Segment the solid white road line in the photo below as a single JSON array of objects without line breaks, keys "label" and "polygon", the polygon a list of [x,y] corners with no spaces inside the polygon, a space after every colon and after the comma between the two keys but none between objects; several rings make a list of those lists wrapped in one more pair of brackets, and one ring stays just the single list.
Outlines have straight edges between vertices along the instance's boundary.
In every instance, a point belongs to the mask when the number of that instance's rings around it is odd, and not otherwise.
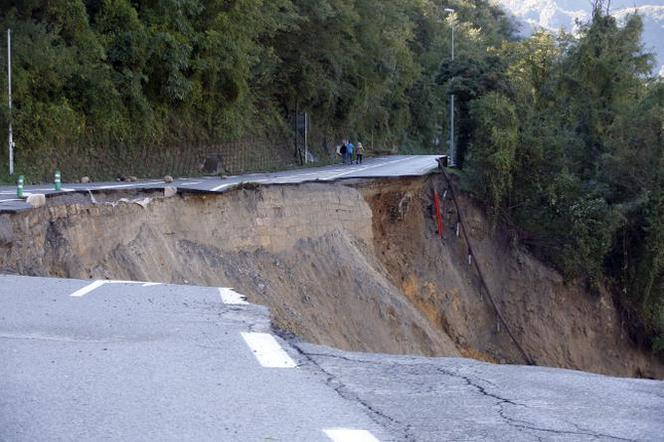
[{"label": "solid white road line", "polygon": [[210,189],[210,191],[215,192],[219,191],[229,186],[237,184],[238,183],[226,183]]},{"label": "solid white road line", "polygon": [[223,304],[236,305],[246,305],[250,304],[246,301],[246,296],[236,292],[231,288],[218,288]]},{"label": "solid white road line", "polygon": [[188,182],[177,184],[180,186],[191,186],[201,184],[201,181],[197,181],[195,182]]},{"label": "solid white road line", "polygon": [[359,168],[353,168],[350,165],[350,170],[325,178],[325,180],[333,180],[337,178],[351,174],[358,173],[366,170],[375,168],[382,167],[390,166],[403,161],[411,160],[414,157],[407,157],[396,160],[388,162],[377,164],[372,165]]},{"label": "solid white road line", "polygon": [[263,367],[270,368],[293,368],[297,365],[283,349],[271,334],[264,333],[242,332],[241,334],[245,342],[251,350],[258,361]]},{"label": "solid white road line", "polygon": [[71,294],[70,293],[70,297],[82,297],[86,295],[92,291],[102,286],[108,282],[104,280],[97,280],[78,290]]},{"label": "solid white road line", "polygon": [[323,432],[334,442],[379,442],[369,431],[365,430],[359,430],[343,428],[333,428],[331,429],[324,429]]},{"label": "solid white road line", "polygon": [[87,188],[87,190],[103,190],[120,188],[135,187],[139,186],[141,184],[137,184],[133,183],[132,184],[116,185],[107,185]]},{"label": "solid white road line", "polygon": [[71,192],[75,191],[75,189],[69,188],[61,188],[60,191],[57,191],[53,188],[38,188],[32,189],[26,189],[27,191],[34,192]]}]

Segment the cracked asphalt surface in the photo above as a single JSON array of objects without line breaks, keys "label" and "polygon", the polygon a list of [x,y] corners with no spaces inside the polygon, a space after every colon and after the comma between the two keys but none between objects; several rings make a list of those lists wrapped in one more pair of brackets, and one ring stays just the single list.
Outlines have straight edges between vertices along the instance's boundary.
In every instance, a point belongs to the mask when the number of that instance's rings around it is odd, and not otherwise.
[{"label": "cracked asphalt surface", "polygon": [[349,353],[304,343],[291,343],[308,358],[310,364],[326,373],[330,384],[345,398],[363,404],[365,411],[400,440],[435,441],[487,440],[506,441],[593,441],[597,440],[664,441],[664,382],[648,380],[615,378],[569,370],[541,367],[489,364],[467,359],[410,357]]},{"label": "cracked asphalt surface", "polygon": [[0,441],[127,440],[329,441],[325,428],[361,429],[381,441],[507,441],[664,440],[664,382],[615,378],[561,369],[487,364],[467,359],[413,357],[349,353],[305,343],[293,338],[276,340],[297,365],[287,370],[262,367],[239,335],[248,332],[272,333],[268,310],[256,305],[224,305],[216,288],[167,285],[144,285],[117,282],[81,292],[91,281],[0,276]]}]

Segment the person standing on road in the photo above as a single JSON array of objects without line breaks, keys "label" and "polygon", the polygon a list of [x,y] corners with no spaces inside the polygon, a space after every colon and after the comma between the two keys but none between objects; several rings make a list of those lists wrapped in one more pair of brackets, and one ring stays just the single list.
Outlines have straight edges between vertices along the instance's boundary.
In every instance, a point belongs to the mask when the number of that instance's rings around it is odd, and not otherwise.
[{"label": "person standing on road", "polygon": [[341,155],[343,164],[347,163],[346,162],[347,154],[347,143],[348,142],[344,141],[341,146],[339,151]]},{"label": "person standing on road", "polygon": [[347,150],[348,160],[349,164],[353,165],[353,159],[354,145],[349,141],[347,145]]},{"label": "person standing on road", "polygon": [[364,152],[364,148],[361,142],[358,142],[356,149],[356,164],[362,164],[363,156]]}]

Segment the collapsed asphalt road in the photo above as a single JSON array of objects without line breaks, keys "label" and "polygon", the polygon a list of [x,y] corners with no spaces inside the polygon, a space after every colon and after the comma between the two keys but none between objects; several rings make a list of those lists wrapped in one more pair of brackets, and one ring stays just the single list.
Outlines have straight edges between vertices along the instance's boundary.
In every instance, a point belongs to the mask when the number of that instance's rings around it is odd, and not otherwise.
[{"label": "collapsed asphalt road", "polygon": [[0,276],[0,441],[109,440],[368,441],[423,440],[664,440],[664,382],[614,378],[551,368],[491,365],[464,359],[351,354],[273,336],[266,308],[248,304],[234,290],[127,282],[103,282]]},{"label": "collapsed asphalt road", "polygon": [[[266,173],[258,173],[225,178],[213,177],[183,178],[170,183],[159,180],[151,180],[128,183],[101,183],[73,184],[65,183],[60,191],[54,191],[53,186],[45,185],[25,186],[24,196],[36,193],[44,193],[47,197],[75,192],[105,192],[117,190],[158,190],[168,186],[176,187],[179,192],[192,192],[217,193],[226,191],[243,184],[296,184],[308,182],[328,182],[346,179],[419,176],[426,175],[438,167],[437,161],[438,155],[416,155],[414,156],[395,156],[372,158],[359,165],[340,165]],[[0,212],[14,213],[32,208],[24,199],[16,197],[16,187],[0,186]]]},{"label": "collapsed asphalt road", "polygon": [[90,281],[0,277],[0,440],[6,441],[191,440],[242,441],[289,440],[318,441],[359,434],[365,440],[390,440],[389,434],[367,416],[360,405],[342,398],[326,384],[326,376],[319,371],[299,366],[301,357],[271,335],[266,308],[246,304],[232,291],[209,288],[123,283],[92,285]]}]

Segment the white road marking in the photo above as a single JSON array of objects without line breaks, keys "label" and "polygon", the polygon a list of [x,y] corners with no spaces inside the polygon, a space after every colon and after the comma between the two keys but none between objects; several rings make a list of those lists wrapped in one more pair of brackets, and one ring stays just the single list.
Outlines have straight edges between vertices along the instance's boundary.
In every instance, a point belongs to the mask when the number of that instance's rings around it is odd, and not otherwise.
[{"label": "white road marking", "polygon": [[97,280],[78,290],[70,295],[70,297],[82,297],[88,294],[98,288],[104,285],[109,284],[140,284],[144,287],[148,287],[157,285],[161,285],[161,283],[143,282],[137,281],[115,280]]},{"label": "white road marking", "polygon": [[92,291],[102,286],[108,282],[104,280],[97,280],[78,290],[71,294],[70,293],[70,297],[82,297],[86,295]]},{"label": "white road marking", "polygon": [[137,184],[125,184],[123,185],[107,185],[89,188],[88,190],[102,190],[120,188],[124,188],[137,186]]},{"label": "white road marking", "polygon": [[379,167],[390,166],[403,161],[411,160],[414,157],[408,157],[388,162],[362,167],[360,168],[353,168],[350,165],[350,170],[325,178],[325,180],[333,180],[337,178],[351,174],[358,173],[366,170],[375,168]]},{"label": "white road marking", "polygon": [[270,368],[292,368],[297,367],[295,363],[283,349],[272,335],[266,333],[242,332],[241,334],[245,342],[251,350],[258,361],[263,367]]},{"label": "white road marking", "polygon": [[334,442],[379,442],[369,431],[365,430],[361,430],[342,428],[332,428],[330,429],[324,429],[323,432]]},{"label": "white road marking", "polygon": [[[295,183],[303,181],[307,181],[305,177],[317,176],[320,180],[332,180],[347,175],[379,167],[388,166],[404,161],[411,160],[417,157],[410,156],[390,161],[389,160],[377,162],[360,168],[348,168],[344,167],[331,169],[324,169],[308,172],[287,174],[273,177],[254,179],[246,179],[239,183],[224,183],[209,190],[215,192],[219,191],[233,185],[245,183],[273,183],[278,184]],[[329,176],[330,172],[334,175]]]},{"label": "white road marking", "polygon": [[83,190],[103,190],[120,188],[137,187],[143,187],[153,185],[159,183],[164,183],[161,181],[151,181],[147,182],[136,182],[128,184],[108,185],[89,187]]},{"label": "white road marking", "polygon": [[194,182],[187,182],[179,184],[181,186],[190,186],[197,185],[201,183],[201,181],[198,181]]},{"label": "white road marking", "polygon": [[24,201],[24,199],[3,199],[5,200],[0,200],[0,203],[10,202],[19,201]]},{"label": "white road marking", "polygon": [[61,188],[60,191],[57,191],[53,188],[37,188],[35,189],[27,189],[31,192],[72,192],[76,190],[72,188]]},{"label": "white road marking", "polygon": [[246,301],[246,296],[236,292],[231,288],[218,288],[223,304],[236,305],[246,305],[250,304]]},{"label": "white road marking", "polygon": [[238,184],[236,183],[227,183],[218,186],[211,189],[212,192],[216,192],[221,190],[232,185]]}]

